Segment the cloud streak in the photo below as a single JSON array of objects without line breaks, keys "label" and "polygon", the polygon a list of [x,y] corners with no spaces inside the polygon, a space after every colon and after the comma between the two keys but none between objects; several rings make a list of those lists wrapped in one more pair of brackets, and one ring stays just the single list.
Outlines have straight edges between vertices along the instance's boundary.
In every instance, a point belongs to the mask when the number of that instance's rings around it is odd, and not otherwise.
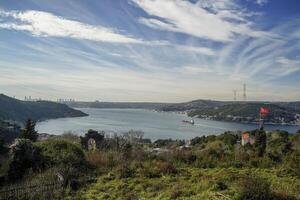
[{"label": "cloud streak", "polygon": [[156,0],[132,0],[135,4],[146,12],[151,17],[147,18],[143,17],[139,19],[139,22],[149,27],[161,30],[188,34],[192,36],[215,41],[225,42],[232,41],[236,35],[246,35],[252,37],[263,37],[269,35],[268,33],[262,31],[254,30],[251,25],[253,24],[247,18],[255,14],[242,9],[231,0],[222,1],[218,0],[214,1],[200,1],[195,4],[188,1],[175,0],[173,1],[168,0],[164,1]]},{"label": "cloud streak", "polygon": [[62,17],[46,12],[31,10],[23,12],[19,11],[0,11],[0,17],[5,18],[10,20],[0,24],[0,28],[5,29],[9,29],[29,32],[33,35],[39,37],[65,37],[78,39],[82,39],[100,42],[121,43],[134,43],[141,44],[145,41],[121,34],[116,31],[112,29],[101,26],[95,26],[87,24],[82,23],[78,21],[66,19]]}]

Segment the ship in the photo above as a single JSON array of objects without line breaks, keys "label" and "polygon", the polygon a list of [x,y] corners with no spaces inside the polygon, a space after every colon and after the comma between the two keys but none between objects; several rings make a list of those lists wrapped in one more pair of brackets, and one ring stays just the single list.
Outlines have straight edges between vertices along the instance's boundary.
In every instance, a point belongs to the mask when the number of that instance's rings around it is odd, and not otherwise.
[{"label": "ship", "polygon": [[193,119],[189,120],[182,120],[183,123],[187,123],[188,124],[194,125],[194,123],[195,123]]}]

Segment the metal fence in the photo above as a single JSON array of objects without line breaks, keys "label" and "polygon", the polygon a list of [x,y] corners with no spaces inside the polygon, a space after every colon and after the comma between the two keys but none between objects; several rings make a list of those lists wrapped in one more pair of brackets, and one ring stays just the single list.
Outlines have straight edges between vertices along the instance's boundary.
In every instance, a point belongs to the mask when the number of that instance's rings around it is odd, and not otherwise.
[{"label": "metal fence", "polygon": [[[58,179],[54,181],[42,182],[28,183],[18,184],[7,186],[4,187],[0,189],[0,200],[6,200],[29,199],[52,199],[62,193],[65,188],[66,184],[64,178],[59,174],[58,175],[57,173]],[[70,181],[68,185],[73,189],[74,189],[83,185],[92,183],[96,181],[96,177],[84,177],[86,178],[82,178],[75,180],[75,179]]]},{"label": "metal fence", "polygon": [[34,199],[35,196],[39,196],[40,194],[44,194],[57,192],[62,190],[63,188],[63,182],[59,181],[54,181],[56,182],[48,182],[36,184],[27,183],[20,185],[16,185],[8,186],[0,190],[0,200],[5,199],[5,200],[26,199]]}]

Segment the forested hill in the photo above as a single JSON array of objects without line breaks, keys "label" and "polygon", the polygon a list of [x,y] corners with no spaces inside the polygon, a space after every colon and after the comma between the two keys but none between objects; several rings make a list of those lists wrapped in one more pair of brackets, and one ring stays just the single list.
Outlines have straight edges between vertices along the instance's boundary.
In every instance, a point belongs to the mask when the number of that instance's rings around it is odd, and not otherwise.
[{"label": "forested hill", "polygon": [[296,110],[280,105],[268,103],[251,102],[249,103],[238,103],[225,105],[212,108],[201,108],[193,110],[189,112],[189,116],[196,116],[202,118],[207,118],[217,120],[227,121],[248,122],[259,122],[259,111],[261,107],[267,107],[270,112],[265,118],[265,122],[276,123],[287,123],[294,124],[298,123],[297,114]]},{"label": "forested hill", "polygon": [[195,100],[193,101],[181,103],[178,103],[162,105],[160,108],[160,110],[165,111],[185,111],[197,109],[212,108],[225,105],[232,104],[232,102],[219,101],[211,100]]},{"label": "forested hill", "polygon": [[253,105],[256,109],[256,105],[261,106],[266,104],[279,106],[284,109],[288,110],[292,110],[298,113],[300,113],[300,102],[277,102],[257,101],[225,101],[205,100],[200,99],[192,101],[188,102],[180,103],[167,104],[163,104],[159,109],[163,111],[187,111],[200,109],[210,109],[218,107],[226,106],[228,106],[224,108],[230,107],[231,104],[235,107],[246,107],[244,106],[253,107]]},{"label": "forested hill", "polygon": [[66,104],[70,106],[70,107],[81,108],[109,108],[128,109],[157,109],[157,110],[164,106],[171,105],[173,104],[168,103],[161,103],[141,102],[97,102],[99,101],[91,102],[82,102],[79,101],[75,102],[63,102]]},{"label": "forested hill", "polygon": [[86,116],[88,115],[78,110],[73,109],[64,104],[46,101],[39,101],[33,102],[17,100],[17,99],[6,96],[7,95],[0,94],[0,120],[11,120],[15,121],[24,122],[29,118],[30,118],[36,121],[41,120],[68,117],[75,117]]}]

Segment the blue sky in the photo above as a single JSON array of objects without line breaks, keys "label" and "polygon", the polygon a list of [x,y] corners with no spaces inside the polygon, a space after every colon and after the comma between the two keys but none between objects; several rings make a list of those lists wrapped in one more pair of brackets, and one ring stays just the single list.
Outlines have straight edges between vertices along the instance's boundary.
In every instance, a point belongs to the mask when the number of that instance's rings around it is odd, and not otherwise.
[{"label": "blue sky", "polygon": [[233,100],[233,90],[237,90],[238,99],[242,100],[242,86],[246,82],[248,100],[300,100],[300,0],[193,0],[189,1],[177,0],[63,0],[0,0],[0,92],[20,98],[25,96],[40,97],[45,99],[72,98],[79,100],[132,101],[179,102],[197,99]]}]

